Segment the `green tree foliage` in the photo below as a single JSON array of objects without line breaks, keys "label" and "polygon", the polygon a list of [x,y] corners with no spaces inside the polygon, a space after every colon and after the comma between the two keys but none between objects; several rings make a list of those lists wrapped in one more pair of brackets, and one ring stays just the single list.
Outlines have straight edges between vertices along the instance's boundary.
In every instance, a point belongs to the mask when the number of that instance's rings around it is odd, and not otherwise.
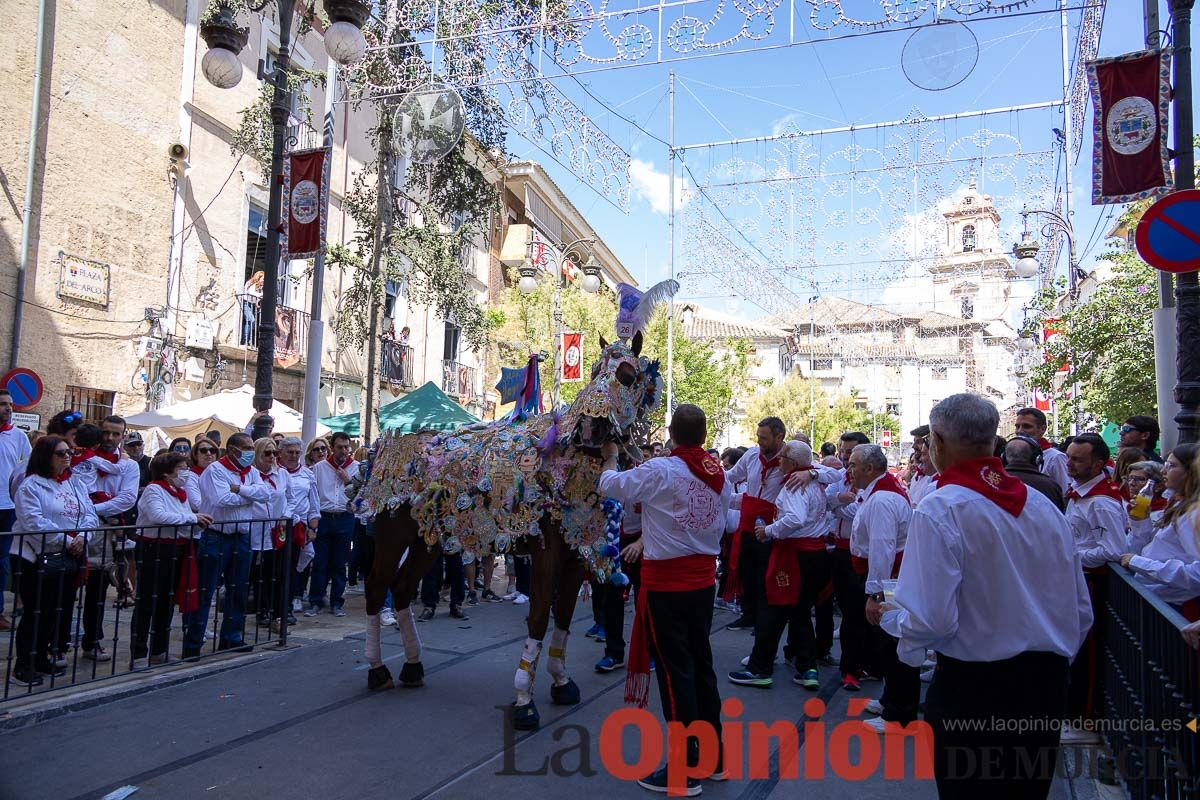
[{"label": "green tree foliage", "polygon": [[[1073,418],[1072,384],[1058,377],[1061,365],[1069,360],[1074,367],[1073,380],[1079,382],[1079,408],[1096,428],[1107,421],[1119,421],[1133,414],[1153,414],[1157,410],[1153,344],[1153,312],[1157,305],[1157,272],[1142,261],[1124,240],[1113,239],[1099,259],[1111,265],[1112,273],[1086,300],[1069,309],[1056,311],[1056,302],[1063,288],[1062,283],[1042,293],[1035,302],[1036,314],[1028,321],[1024,334],[1037,338],[1046,320],[1055,318],[1062,335],[1046,343],[1046,359],[1031,369],[1029,384],[1054,396],[1059,405],[1060,436]],[[1126,226],[1133,227],[1149,203],[1132,204],[1121,218]]]},{"label": "green tree foliage", "polygon": [[797,433],[809,434],[810,429],[814,431],[813,445],[818,448],[822,442],[836,442],[842,433],[849,431],[861,431],[874,439],[876,431],[891,430],[894,441],[902,438],[899,420],[891,415],[874,413],[856,406],[854,393],[831,398],[818,384],[792,374],[781,382],[770,386],[755,396],[747,405],[747,414],[744,425],[747,440],[753,442],[759,420],[769,416],[779,417],[785,424],[789,437]]}]

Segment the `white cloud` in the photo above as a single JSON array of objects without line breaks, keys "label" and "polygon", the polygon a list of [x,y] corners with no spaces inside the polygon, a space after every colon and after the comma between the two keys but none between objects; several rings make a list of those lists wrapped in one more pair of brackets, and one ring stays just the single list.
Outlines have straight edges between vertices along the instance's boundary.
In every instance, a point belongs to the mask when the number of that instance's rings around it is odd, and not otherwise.
[{"label": "white cloud", "polygon": [[[667,174],[656,169],[653,163],[635,158],[630,163],[629,172],[631,187],[634,193],[647,202],[655,213],[664,215],[669,213],[669,179]],[[686,204],[687,199],[683,177],[677,176],[675,201],[677,210]]]}]

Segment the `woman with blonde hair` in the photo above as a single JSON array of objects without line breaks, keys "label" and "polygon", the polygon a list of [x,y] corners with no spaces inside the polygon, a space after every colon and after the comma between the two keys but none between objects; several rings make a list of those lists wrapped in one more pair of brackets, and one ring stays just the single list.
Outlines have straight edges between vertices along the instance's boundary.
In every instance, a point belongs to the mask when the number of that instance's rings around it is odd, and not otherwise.
[{"label": "woman with blonde hair", "polygon": [[1164,601],[1182,606],[1183,613],[1191,622],[1200,619],[1200,509],[1200,444],[1184,444],[1176,447],[1167,459],[1164,479],[1168,490],[1173,492],[1171,504],[1154,523],[1154,538],[1139,554],[1127,553],[1121,556],[1119,563],[1135,573]]},{"label": "woman with blonde hair", "polygon": [[304,458],[305,466],[311,467],[316,463],[328,457],[329,453],[329,445],[328,440],[322,437],[317,437],[308,443],[305,449]]}]

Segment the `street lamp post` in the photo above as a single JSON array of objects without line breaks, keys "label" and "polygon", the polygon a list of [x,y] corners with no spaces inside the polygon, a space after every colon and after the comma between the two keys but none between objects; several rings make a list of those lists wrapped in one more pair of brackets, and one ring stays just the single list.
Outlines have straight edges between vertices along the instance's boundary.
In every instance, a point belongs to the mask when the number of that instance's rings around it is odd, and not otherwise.
[{"label": "street lamp post", "polygon": [[[557,275],[553,300],[553,316],[555,328],[554,357],[553,365],[554,375],[552,398],[552,407],[557,408],[560,402],[561,380],[561,344],[563,329],[562,310],[561,306],[562,292],[566,279],[562,268],[569,254],[582,245],[593,245],[596,241],[595,237],[582,237],[561,248],[557,263],[552,264]],[[592,255],[588,254],[583,270],[585,274],[581,286],[582,290],[590,294],[598,292],[601,284],[599,269]],[[537,267],[527,259],[520,269],[519,290],[526,295],[533,294],[537,289]]]},{"label": "street lamp post", "polygon": [[[281,257],[282,179],[287,130],[291,108],[291,94],[288,79],[295,0],[274,0],[278,9],[279,49],[272,72],[267,73],[265,61],[259,60],[258,77],[273,88],[270,112],[273,133],[270,176],[266,260],[258,322],[254,409],[267,413],[273,402],[273,375],[275,348],[275,317],[278,295],[278,276]],[[202,60],[202,68],[207,79],[217,88],[231,88],[240,82],[242,72],[239,54],[248,40],[248,29],[237,27],[234,11],[223,3],[201,28],[201,34],[209,48]],[[369,15],[369,6],[361,0],[325,0],[324,7],[331,24],[325,33],[325,46],[330,57],[342,65],[354,63],[365,54],[367,44],[361,30]],[[273,419],[265,413],[256,420],[252,435],[255,439],[268,435],[273,425]],[[249,10],[260,13],[272,0],[265,0]]]}]

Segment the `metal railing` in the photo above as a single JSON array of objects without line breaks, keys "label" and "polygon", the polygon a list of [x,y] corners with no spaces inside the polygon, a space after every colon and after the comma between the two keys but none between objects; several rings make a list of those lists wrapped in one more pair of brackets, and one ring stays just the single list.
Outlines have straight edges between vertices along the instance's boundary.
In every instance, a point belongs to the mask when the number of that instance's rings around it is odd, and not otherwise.
[{"label": "metal railing", "polygon": [[[290,520],[252,520],[220,523],[203,530],[194,525],[103,528],[89,532],[86,546],[77,552],[69,544],[80,535],[71,531],[12,533],[12,589],[21,606],[13,612],[13,630],[0,635],[8,637],[0,702],[160,668],[166,665],[209,658],[223,651],[244,652],[264,643],[286,646],[293,595],[300,583],[295,570],[301,550],[294,545]],[[249,527],[249,532],[230,532],[233,524]],[[252,550],[255,539],[268,549]]]},{"label": "metal railing", "polygon": [[[302,361],[306,354],[310,315],[305,311],[279,305],[276,309],[275,320],[276,325],[275,342],[276,360],[285,365]],[[239,307],[238,345],[250,348],[257,349],[258,328],[261,298],[255,295],[239,294],[237,298]]]},{"label": "metal railing", "polygon": [[445,393],[462,401],[468,400],[474,395],[475,368],[460,363],[456,361],[443,359],[443,372],[442,389]]},{"label": "metal railing", "polygon": [[1188,623],[1182,615],[1158,597],[1127,570],[1110,563],[1105,605],[1099,631],[1101,651],[1105,666],[1103,702],[1104,734],[1126,789],[1133,800],[1179,800],[1200,797],[1200,735],[1193,728],[1200,713],[1200,654],[1183,640],[1179,630]]},{"label": "metal railing", "polygon": [[415,385],[413,371],[414,347],[386,339],[381,342],[380,363],[380,376],[381,380],[407,388]]},{"label": "metal railing", "polygon": [[287,126],[285,134],[285,141],[288,145],[289,152],[318,148],[323,146],[323,132],[316,129],[311,125],[303,121]]}]

